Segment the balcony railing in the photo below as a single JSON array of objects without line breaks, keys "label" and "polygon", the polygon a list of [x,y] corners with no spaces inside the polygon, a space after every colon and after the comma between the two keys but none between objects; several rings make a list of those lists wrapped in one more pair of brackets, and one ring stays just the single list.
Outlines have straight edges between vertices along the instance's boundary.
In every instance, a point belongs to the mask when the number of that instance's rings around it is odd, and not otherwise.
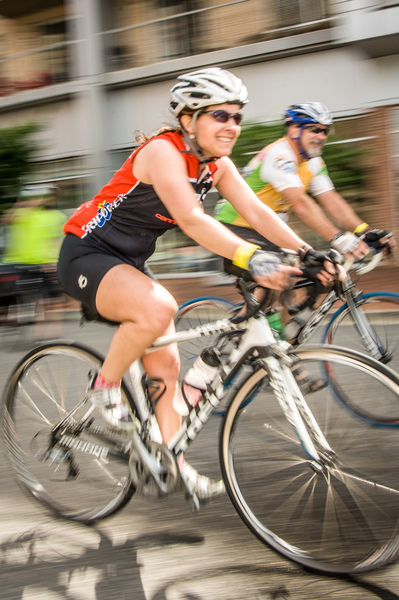
[{"label": "balcony railing", "polygon": [[[126,2],[123,13],[115,13],[116,27],[97,34],[97,38],[66,41],[67,29],[61,34],[56,43],[43,45],[43,37],[35,35],[32,27],[32,38],[26,39],[23,28],[14,36],[9,35],[7,39],[8,47],[0,47],[0,96],[68,81],[79,76],[79,69],[83,67],[86,74],[90,70],[86,54],[91,43],[98,58],[101,53],[98,68],[105,72],[141,67],[174,59],[216,51],[287,36],[302,30],[328,28],[333,24],[326,14],[325,0],[218,0],[203,0],[201,8],[175,13],[176,5],[166,3],[162,6],[155,4]],[[23,52],[12,52],[19,47],[25,48]]]},{"label": "balcony railing", "polygon": [[35,50],[29,50],[22,52],[9,55],[0,56],[0,96],[4,96],[25,90],[29,90],[37,88],[67,81],[71,79],[73,70],[71,58],[71,47],[76,45],[76,42],[63,42],[54,44]]},{"label": "balcony railing", "polygon": [[139,67],[178,58],[226,49],[288,35],[290,27],[309,22],[314,30],[332,26],[327,16],[324,0],[234,0],[222,3],[176,14],[165,14],[167,9],[157,9],[154,13],[154,18],[117,27],[102,33],[104,50],[105,70],[111,71]]}]

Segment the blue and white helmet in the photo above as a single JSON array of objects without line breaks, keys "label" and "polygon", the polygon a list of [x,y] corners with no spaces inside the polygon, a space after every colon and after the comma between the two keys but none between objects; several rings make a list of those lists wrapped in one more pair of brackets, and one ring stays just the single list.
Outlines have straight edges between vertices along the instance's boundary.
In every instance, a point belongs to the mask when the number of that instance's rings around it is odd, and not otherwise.
[{"label": "blue and white helmet", "polygon": [[310,123],[317,123],[329,127],[333,124],[333,119],[331,114],[327,107],[321,103],[317,102],[311,102],[292,105],[286,110],[284,121],[287,126],[291,124],[302,125]]},{"label": "blue and white helmet", "polygon": [[170,110],[177,119],[184,110],[192,111],[196,111],[209,106],[227,103],[238,104],[242,106],[248,102],[247,95],[247,90],[240,79],[228,71],[220,68],[207,68],[185,74],[178,77],[179,82],[175,84],[171,90]]}]

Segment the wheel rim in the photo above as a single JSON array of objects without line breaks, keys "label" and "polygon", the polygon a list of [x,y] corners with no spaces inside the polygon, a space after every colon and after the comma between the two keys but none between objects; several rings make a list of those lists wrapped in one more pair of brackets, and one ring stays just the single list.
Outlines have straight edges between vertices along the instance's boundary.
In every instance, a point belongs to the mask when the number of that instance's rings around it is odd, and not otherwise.
[{"label": "wheel rim", "polygon": [[[203,297],[187,303],[180,307],[175,319],[176,331],[183,331],[202,325],[214,322],[221,319],[227,318],[235,305],[227,300],[221,298]],[[182,360],[188,367],[180,372],[181,378],[204,348],[212,346],[220,335],[216,334],[211,336],[207,336],[184,342],[179,343],[179,352]]]}]

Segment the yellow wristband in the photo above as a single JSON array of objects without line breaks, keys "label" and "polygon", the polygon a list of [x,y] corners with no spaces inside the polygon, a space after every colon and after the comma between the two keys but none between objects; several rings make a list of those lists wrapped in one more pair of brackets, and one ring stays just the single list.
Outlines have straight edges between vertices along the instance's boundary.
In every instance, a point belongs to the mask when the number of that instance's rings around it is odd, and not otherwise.
[{"label": "yellow wristband", "polygon": [[261,248],[259,246],[245,242],[245,243],[240,244],[234,253],[233,260],[233,264],[243,269],[247,269],[248,267],[249,261],[252,256],[256,250]]},{"label": "yellow wristband", "polygon": [[363,231],[369,227],[369,225],[365,222],[363,222],[355,228],[353,232],[354,234],[363,232]]}]

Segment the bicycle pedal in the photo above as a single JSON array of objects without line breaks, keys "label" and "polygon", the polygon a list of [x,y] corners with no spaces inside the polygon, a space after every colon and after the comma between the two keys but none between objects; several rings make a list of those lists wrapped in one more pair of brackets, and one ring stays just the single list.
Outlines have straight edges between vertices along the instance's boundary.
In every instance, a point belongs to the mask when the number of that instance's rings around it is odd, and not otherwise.
[{"label": "bicycle pedal", "polygon": [[53,447],[43,458],[43,462],[48,459],[50,462],[50,464],[57,463],[62,463],[68,460],[68,452],[65,448],[61,447]]},{"label": "bicycle pedal", "polygon": [[206,502],[200,500],[197,494],[192,490],[189,487],[183,479],[180,479],[180,485],[183,490],[185,499],[190,505],[192,512],[199,512],[201,508]]}]

